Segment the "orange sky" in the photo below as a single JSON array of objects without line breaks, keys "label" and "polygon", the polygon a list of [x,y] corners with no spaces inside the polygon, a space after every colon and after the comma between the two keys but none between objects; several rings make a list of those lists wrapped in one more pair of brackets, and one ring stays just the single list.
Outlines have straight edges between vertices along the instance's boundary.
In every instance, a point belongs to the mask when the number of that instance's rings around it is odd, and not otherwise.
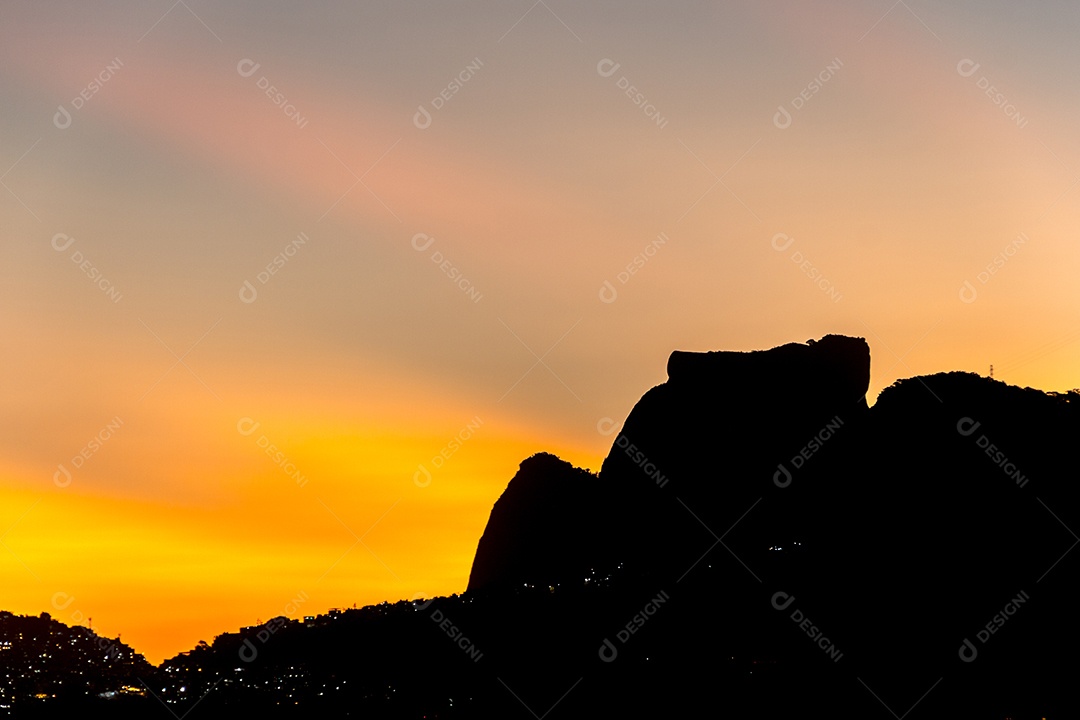
[{"label": "orange sky", "polygon": [[[622,419],[645,390],[661,381],[670,350],[756,349],[833,333],[865,336],[873,352],[871,398],[899,377],[954,369],[987,372],[1015,384],[1060,391],[1080,386],[1077,295],[1080,138],[1075,134],[1075,8],[992,6],[974,12],[913,2],[872,8],[852,0],[809,10],[801,3],[540,5],[407,8],[325,3],[308,8],[188,2],[165,9],[127,1],[99,9],[73,3],[6,7],[0,29],[0,181],[0,337],[5,338],[0,423],[0,608],[85,624],[129,642],[155,662],[223,632],[280,614],[462,591],[489,510],[524,457],[545,450],[596,470],[611,443],[597,422]],[[422,105],[431,126],[413,123]],[[782,107],[791,125],[773,123]]]}]

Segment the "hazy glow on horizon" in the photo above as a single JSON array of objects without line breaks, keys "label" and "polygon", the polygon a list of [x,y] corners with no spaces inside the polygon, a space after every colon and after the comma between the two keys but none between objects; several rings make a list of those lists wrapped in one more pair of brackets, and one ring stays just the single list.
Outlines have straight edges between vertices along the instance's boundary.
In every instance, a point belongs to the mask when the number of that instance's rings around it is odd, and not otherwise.
[{"label": "hazy glow on horizon", "polygon": [[988,372],[1011,384],[1061,391],[1080,386],[1078,328],[1080,101],[1075,82],[1080,7],[1057,2],[1031,7],[837,2],[811,9],[799,3],[604,3],[586,8],[560,2],[411,7],[327,3],[267,8],[256,2],[149,4],[127,1],[101,8],[73,2],[8,6],[0,32],[1,327],[6,371],[0,379],[0,609],[52,616],[122,638],[155,662],[261,618],[463,590],[488,512],[523,458],[544,450],[596,471],[614,438],[597,430],[605,417],[618,425],[645,390],[663,381],[671,350],[761,349],[836,332],[868,338],[873,356],[870,400],[898,378],[949,370]]}]

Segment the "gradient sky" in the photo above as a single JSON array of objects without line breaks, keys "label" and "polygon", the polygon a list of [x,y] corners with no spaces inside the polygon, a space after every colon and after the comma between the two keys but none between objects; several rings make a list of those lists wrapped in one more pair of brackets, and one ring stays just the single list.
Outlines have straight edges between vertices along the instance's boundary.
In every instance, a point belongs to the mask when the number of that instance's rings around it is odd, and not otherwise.
[{"label": "gradient sky", "polygon": [[0,5],[0,398],[0,609],[52,616],[122,638],[156,662],[219,634],[278,615],[462,591],[487,514],[524,457],[545,450],[596,471],[617,427],[644,391],[663,380],[671,350],[759,349],[834,333],[867,337],[874,358],[870,400],[898,378],[947,370],[987,371],[1012,384],[1060,391],[1080,386],[1080,263],[1079,4],[984,2],[604,2],[328,3],[175,1],[71,2]]}]

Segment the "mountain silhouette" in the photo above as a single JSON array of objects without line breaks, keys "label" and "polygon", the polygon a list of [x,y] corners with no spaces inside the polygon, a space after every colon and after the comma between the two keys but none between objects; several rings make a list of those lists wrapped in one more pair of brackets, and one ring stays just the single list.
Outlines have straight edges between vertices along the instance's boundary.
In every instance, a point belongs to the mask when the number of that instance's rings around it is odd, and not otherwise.
[{"label": "mountain silhouette", "polygon": [[479,543],[468,585],[468,591],[512,591],[520,587],[560,588],[569,591],[583,586],[583,578],[589,576],[599,551],[599,539],[594,527],[596,512],[602,505],[599,480],[590,472],[577,468],[551,454],[540,453],[523,461],[519,470],[493,508],[489,522]]},{"label": "mountain silhouette", "polygon": [[[831,437],[865,417],[870,365],[869,349],[864,340],[831,335],[815,343],[786,345],[763,352],[673,352],[668,362],[669,381],[648,391],[631,411],[595,478],[547,454],[527,459],[493,509],[477,551],[468,587],[470,592],[525,584],[581,584],[588,573],[605,577],[617,574],[656,578],[682,575],[709,544],[710,531],[730,525],[772,482],[773,471],[823,429]],[[772,528],[759,528],[760,540],[780,543],[801,533],[799,513],[777,514]],[[802,497],[798,487],[783,502],[786,509]],[[808,472],[824,463],[807,464]]]},{"label": "mountain silhouette", "polygon": [[[1041,708],[1039,718],[1067,702],[1063,684],[1046,684],[1079,664],[1066,652],[1053,649],[1069,616],[1077,570],[1071,552],[1080,528],[1080,491],[1073,447],[1080,434],[1080,395],[1019,388],[969,373],[952,372],[897,381],[868,408],[869,348],[863,339],[829,335],[819,340],[755,352],[672,353],[668,363],[668,381],[648,391],[631,411],[595,479],[552,458],[524,463],[495,507],[478,549],[468,590],[477,593],[561,583],[567,587],[615,578],[622,588],[663,588],[710,602],[711,623],[697,613],[657,620],[671,636],[781,659],[771,668],[800,666],[818,689],[842,681],[827,711],[857,713],[895,709],[898,716],[918,702],[956,703],[994,715],[1004,709]],[[832,661],[847,669],[817,676]],[[566,550],[567,539],[578,538],[577,552]],[[689,664],[673,674],[694,674]]]},{"label": "mountain silhouette", "polygon": [[[176,716],[233,717],[238,711],[270,717],[608,717],[708,715],[783,719],[805,715],[844,718],[1079,718],[1076,601],[1080,490],[1075,449],[1080,433],[1080,395],[1020,388],[970,373],[950,372],[899,380],[867,406],[871,354],[864,339],[832,335],[755,352],[671,353],[667,381],[645,392],[617,431],[599,473],[588,472],[545,452],[525,459],[494,506],[478,546],[465,594],[336,611],[301,621],[282,617],[217,638],[161,664],[146,681],[156,697],[128,697],[134,717],[160,699]],[[41,700],[14,701],[20,716],[48,717]],[[48,697],[48,681],[39,677],[33,687]]]}]

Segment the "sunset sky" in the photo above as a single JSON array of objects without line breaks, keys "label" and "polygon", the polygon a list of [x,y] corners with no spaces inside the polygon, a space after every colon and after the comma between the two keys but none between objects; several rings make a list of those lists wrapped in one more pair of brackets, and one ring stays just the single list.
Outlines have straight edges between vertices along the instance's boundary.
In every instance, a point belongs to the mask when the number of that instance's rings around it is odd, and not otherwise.
[{"label": "sunset sky", "polygon": [[1012,384],[1061,391],[1080,386],[1080,50],[1080,4],[985,2],[600,2],[332,2],[5,2],[0,9],[0,343],[0,609],[83,624],[128,642],[154,662],[269,617],[463,591],[487,514],[524,457],[543,450],[597,471],[618,426],[645,390],[663,381],[671,350],[758,350],[833,333],[866,337],[873,355],[870,401],[898,378],[949,370],[989,373]]}]

